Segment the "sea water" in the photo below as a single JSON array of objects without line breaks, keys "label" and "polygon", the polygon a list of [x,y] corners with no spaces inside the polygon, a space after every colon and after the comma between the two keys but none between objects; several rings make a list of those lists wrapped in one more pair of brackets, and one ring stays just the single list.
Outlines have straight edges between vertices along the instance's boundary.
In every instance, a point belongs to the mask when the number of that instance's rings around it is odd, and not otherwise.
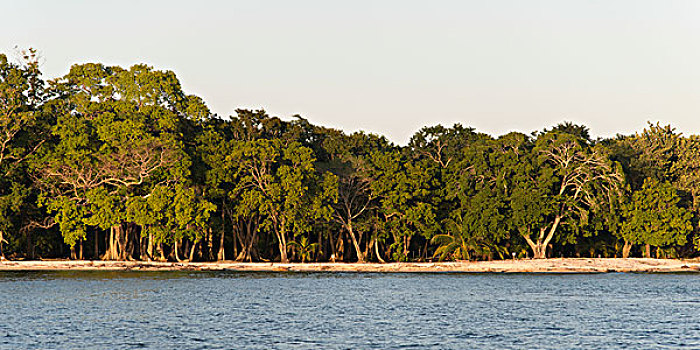
[{"label": "sea water", "polygon": [[457,349],[700,349],[700,274],[426,274],[316,273],[107,272],[0,272],[0,349]]}]

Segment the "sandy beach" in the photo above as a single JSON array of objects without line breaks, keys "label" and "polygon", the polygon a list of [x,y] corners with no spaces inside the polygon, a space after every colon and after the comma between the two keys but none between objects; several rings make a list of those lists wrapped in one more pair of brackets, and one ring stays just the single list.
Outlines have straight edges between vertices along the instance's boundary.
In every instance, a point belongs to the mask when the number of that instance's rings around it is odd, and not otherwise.
[{"label": "sandy beach", "polygon": [[126,261],[82,261],[60,260],[25,261],[0,261],[0,271],[57,271],[70,270],[157,271],[223,271],[246,272],[344,272],[389,273],[591,273],[621,272],[656,273],[700,272],[700,260],[651,259],[633,258],[629,259],[609,258],[611,259],[565,258],[563,259],[487,261],[471,262],[432,262],[410,263],[368,263],[362,264],[352,263],[245,263],[228,261],[224,262],[194,262],[190,263]]}]

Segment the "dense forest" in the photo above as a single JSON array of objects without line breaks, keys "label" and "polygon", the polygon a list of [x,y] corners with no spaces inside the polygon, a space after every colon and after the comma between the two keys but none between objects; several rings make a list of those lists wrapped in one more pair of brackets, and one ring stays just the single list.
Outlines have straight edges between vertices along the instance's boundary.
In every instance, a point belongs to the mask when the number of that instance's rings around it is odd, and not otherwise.
[{"label": "dense forest", "polygon": [[700,137],[679,135],[672,127],[651,123],[639,134],[594,140],[586,127],[567,122],[529,134],[515,132],[495,137],[461,125],[425,127],[415,133],[406,146],[397,146],[381,136],[362,132],[350,133],[315,125],[298,115],[286,121],[260,110],[239,110],[225,119],[210,112],[202,99],[185,93],[174,73],[142,65],[125,68],[95,64],[74,65],[66,76],[44,81],[35,51],[29,50],[16,63],[0,53],[0,253],[3,259],[69,258],[76,259],[202,261],[406,261],[568,257],[694,257],[700,249]]}]

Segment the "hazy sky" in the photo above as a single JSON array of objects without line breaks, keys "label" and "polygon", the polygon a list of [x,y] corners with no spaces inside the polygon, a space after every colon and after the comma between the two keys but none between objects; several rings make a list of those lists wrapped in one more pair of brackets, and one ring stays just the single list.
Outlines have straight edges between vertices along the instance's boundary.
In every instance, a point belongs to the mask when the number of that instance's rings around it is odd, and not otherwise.
[{"label": "hazy sky", "polygon": [[127,67],[140,62],[175,71],[187,92],[202,96],[214,112],[227,117],[237,108],[265,108],[270,114],[286,117],[299,113],[314,123],[352,131],[361,129],[382,134],[403,145],[417,129],[425,125],[461,123],[495,135],[513,130],[529,132],[566,120],[587,124],[595,137],[640,131],[648,120],[670,123],[685,134],[700,133],[700,1],[643,0],[613,1],[514,0],[454,1],[271,1],[260,0],[242,1],[0,1],[0,51],[12,55],[15,46],[39,48],[44,58],[43,72],[48,79],[65,74],[73,63],[96,62]]}]

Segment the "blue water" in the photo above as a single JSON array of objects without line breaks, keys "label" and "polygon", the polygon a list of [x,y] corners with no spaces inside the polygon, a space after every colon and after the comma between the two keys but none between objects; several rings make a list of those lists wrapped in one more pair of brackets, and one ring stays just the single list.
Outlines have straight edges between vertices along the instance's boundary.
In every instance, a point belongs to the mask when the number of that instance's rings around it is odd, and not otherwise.
[{"label": "blue water", "polygon": [[182,272],[54,272],[48,273],[0,273],[0,349],[384,349],[700,349],[700,275],[622,274],[570,275],[352,274],[257,274]]}]

